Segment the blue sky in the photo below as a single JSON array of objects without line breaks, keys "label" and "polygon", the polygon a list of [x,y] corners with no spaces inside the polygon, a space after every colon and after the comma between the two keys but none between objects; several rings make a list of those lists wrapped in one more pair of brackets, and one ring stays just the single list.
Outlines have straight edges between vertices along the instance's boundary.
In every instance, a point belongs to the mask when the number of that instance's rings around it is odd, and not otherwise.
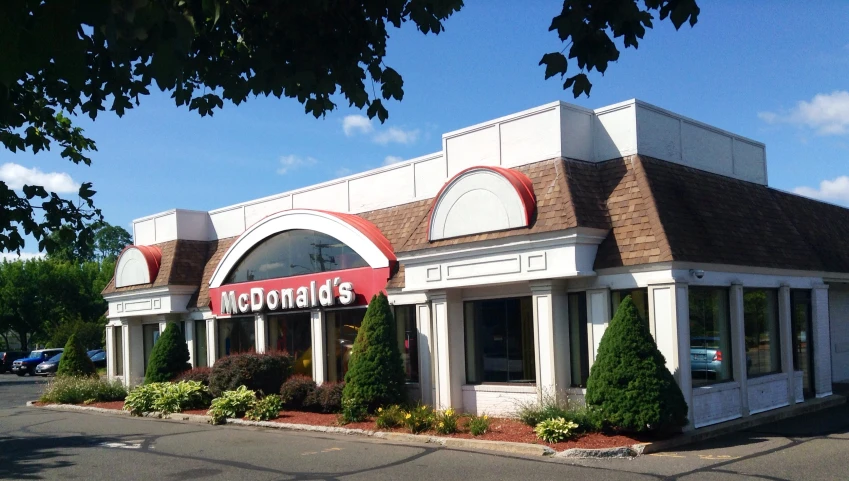
[{"label": "blue sky", "polygon": [[[638,50],[628,49],[604,76],[593,75],[592,97],[573,99],[556,78],[546,81],[538,61],[544,53],[563,49],[555,33],[547,31],[552,17],[560,12],[562,1],[538,0],[524,2],[467,0],[465,9],[447,21],[443,34],[425,36],[408,26],[392,31],[386,63],[404,75],[405,100],[389,104],[390,118],[384,125],[355,117],[363,114],[340,101],[340,108],[323,119],[314,119],[295,100],[258,98],[237,107],[228,104],[211,119],[175,106],[168,94],[156,93],[122,118],[105,112],[93,123],[82,117],[76,120],[98,144],[91,167],[76,166],[60,158],[58,149],[36,155],[0,150],[0,178],[11,185],[38,176],[59,190],[90,180],[98,194],[94,197],[108,222],[128,227],[132,219],[177,207],[207,210],[296,188],[440,150],[442,133],[556,100],[563,100],[594,109],[634,97],[766,144],[770,186],[849,206],[849,33],[844,24],[849,15],[849,2],[823,2],[803,11],[795,1],[762,1],[704,1],[698,25],[676,32],[668,22],[650,31]],[[35,252],[38,245],[30,241],[24,251]]]}]

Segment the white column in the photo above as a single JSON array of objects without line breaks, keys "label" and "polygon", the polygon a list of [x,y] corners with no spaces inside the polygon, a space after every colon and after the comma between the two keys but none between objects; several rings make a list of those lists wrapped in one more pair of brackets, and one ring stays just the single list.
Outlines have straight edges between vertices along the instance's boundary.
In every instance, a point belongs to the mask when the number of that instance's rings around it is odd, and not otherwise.
[{"label": "white column", "polygon": [[606,288],[602,289],[587,290],[587,319],[588,351],[588,367],[591,368],[596,357],[599,344],[610,320],[611,320],[610,309],[611,302],[609,289]]},{"label": "white column", "polygon": [[207,366],[212,367],[217,359],[218,346],[217,343],[217,319],[214,317],[206,319],[207,351]]},{"label": "white column", "polygon": [[255,316],[255,348],[257,353],[264,353],[267,349],[267,331],[266,327],[267,321],[265,313],[257,313]]},{"label": "white column", "polygon": [[430,293],[434,318],[436,367],[436,395],[435,404],[438,409],[446,409],[450,407],[457,409],[463,409],[462,386],[465,382],[463,305],[457,293],[450,291]]},{"label": "white column", "polygon": [[813,286],[812,293],[812,330],[814,362],[813,370],[814,376],[816,398],[830,396],[832,392],[831,350],[828,285],[823,284]]},{"label": "white column", "polygon": [[185,329],[184,335],[186,344],[189,352],[189,361],[192,367],[196,367],[196,362],[195,343],[194,341],[195,337],[194,322],[191,318],[187,318],[184,323]]},{"label": "white column", "polygon": [[313,380],[318,384],[322,384],[326,381],[325,372],[326,359],[325,338],[326,327],[324,311],[317,309],[311,310],[312,357]]},{"label": "white column", "polygon": [[740,385],[741,409],[742,416],[749,416],[747,377],[746,347],[745,340],[744,309],[744,297],[743,286],[740,284],[732,284],[730,290],[730,297],[729,301],[730,311],[732,350],[733,373],[734,379]]},{"label": "white column", "polygon": [[790,289],[788,285],[784,284],[779,287],[778,298],[779,326],[782,372],[787,374],[787,392],[788,404],[792,406],[796,403],[795,386],[796,379],[793,365],[792,330]]},{"label": "white column", "polygon": [[561,282],[547,280],[530,283],[534,318],[534,337],[536,368],[536,378],[538,391],[541,396],[565,396],[565,390],[570,384],[568,314],[567,298]]},{"label": "white column", "polygon": [[113,328],[110,322],[105,328],[105,343],[107,374],[107,379],[112,380],[115,378],[115,364],[116,354],[114,344]]},{"label": "white column", "polygon": [[664,355],[666,366],[675,378],[688,406],[688,418],[691,422],[685,429],[693,429],[692,418],[692,379],[690,358],[689,293],[688,285],[684,283],[671,283],[648,286],[649,314],[649,326],[659,350]]},{"label": "white column", "polygon": [[435,397],[434,395],[433,368],[433,337],[430,308],[430,304],[417,304],[416,309],[417,343],[419,355],[419,383],[421,394],[421,402],[426,405],[433,405]]}]

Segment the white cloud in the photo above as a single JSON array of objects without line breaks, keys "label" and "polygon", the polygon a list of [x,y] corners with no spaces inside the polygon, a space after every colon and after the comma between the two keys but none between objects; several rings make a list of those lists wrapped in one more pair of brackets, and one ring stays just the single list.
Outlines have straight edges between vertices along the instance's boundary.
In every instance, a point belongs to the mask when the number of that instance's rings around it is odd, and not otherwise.
[{"label": "white cloud", "polygon": [[19,256],[16,252],[2,252],[0,255],[0,262],[5,261],[25,260],[24,261],[33,259],[44,258],[44,253],[21,252]]},{"label": "white cloud", "polygon": [[69,174],[56,172],[45,173],[37,168],[27,168],[21,165],[14,163],[5,163],[0,168],[0,181],[5,182],[8,187],[13,190],[21,190],[24,185],[39,185],[44,187],[48,192],[63,193],[77,193],[80,188],[80,184],[76,183]]},{"label": "white cloud", "polygon": [[308,157],[303,157],[296,155],[286,155],[279,158],[280,166],[277,171],[278,174],[285,174],[291,171],[299,168],[303,166],[313,165],[319,162],[315,158],[307,156]]},{"label": "white cloud", "polygon": [[400,162],[404,160],[402,157],[390,155],[386,156],[384,160],[383,165],[386,166]]},{"label": "white cloud", "polygon": [[336,177],[344,177],[350,175],[352,172],[352,170],[346,167],[341,167],[337,169],[336,169],[335,173]]},{"label": "white cloud", "polygon": [[823,180],[820,184],[818,189],[805,186],[794,189],[794,193],[805,196],[822,200],[831,201],[840,203],[849,204],[849,176],[840,176],[832,180]]},{"label": "white cloud", "polygon": [[758,112],[758,117],[769,124],[786,123],[799,126],[803,126],[813,129],[820,135],[841,135],[849,133],[849,91],[835,91],[829,94],[817,94],[809,101],[801,101],[789,111],[784,113],[768,112]]},{"label": "white cloud", "polygon": [[391,143],[409,144],[413,143],[417,140],[420,133],[418,129],[412,130],[405,130],[395,127],[388,128],[389,129],[375,133],[373,137],[373,141],[379,144],[384,145]]},{"label": "white cloud", "polygon": [[346,115],[343,120],[343,130],[346,136],[350,137],[356,134],[368,134],[374,131],[374,128],[369,118],[362,115]]}]

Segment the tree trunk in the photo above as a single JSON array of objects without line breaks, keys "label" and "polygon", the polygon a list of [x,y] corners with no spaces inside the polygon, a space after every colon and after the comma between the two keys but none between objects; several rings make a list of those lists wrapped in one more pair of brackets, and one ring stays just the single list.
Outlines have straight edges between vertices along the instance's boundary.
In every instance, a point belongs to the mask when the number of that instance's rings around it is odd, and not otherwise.
[{"label": "tree trunk", "polygon": [[20,350],[23,351],[28,351],[28,340],[27,333],[24,331],[17,331],[21,346]]}]

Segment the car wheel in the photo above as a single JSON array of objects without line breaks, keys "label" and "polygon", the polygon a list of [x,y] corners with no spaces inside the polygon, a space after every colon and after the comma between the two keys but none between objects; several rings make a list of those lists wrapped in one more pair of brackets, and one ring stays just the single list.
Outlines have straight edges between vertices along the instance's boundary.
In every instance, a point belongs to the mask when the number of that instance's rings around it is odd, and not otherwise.
[{"label": "car wheel", "polygon": [[16,373],[17,375],[21,377],[25,376],[26,373],[22,371],[20,371]]}]

